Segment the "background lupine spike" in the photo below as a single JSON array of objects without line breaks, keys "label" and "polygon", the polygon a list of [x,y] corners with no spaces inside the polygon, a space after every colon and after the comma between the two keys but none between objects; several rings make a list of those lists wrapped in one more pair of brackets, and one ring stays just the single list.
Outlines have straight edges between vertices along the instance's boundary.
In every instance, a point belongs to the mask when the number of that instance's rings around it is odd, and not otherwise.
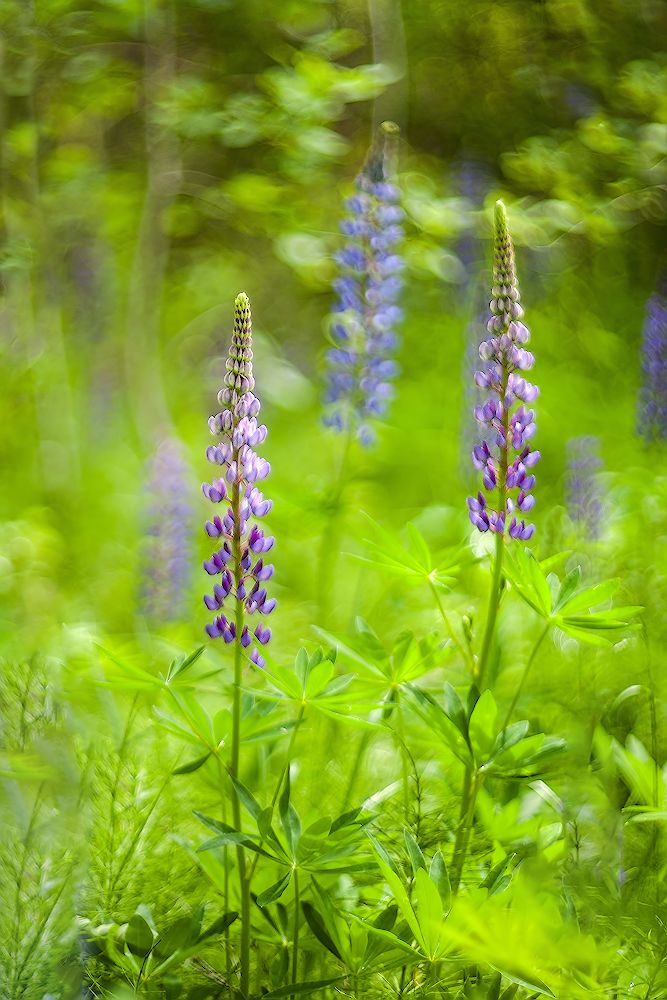
[{"label": "background lupine spike", "polygon": [[637,409],[637,432],[649,442],[667,438],[667,269],[663,269],[656,290],[647,300],[642,337],[642,384],[639,391]]},{"label": "background lupine spike", "polygon": [[[473,466],[483,474],[484,491],[467,498],[470,520],[482,532],[490,531],[519,540],[528,540],[534,534],[534,525],[526,522],[522,515],[531,511],[535,501],[530,491],[535,483],[535,476],[530,470],[540,458],[539,452],[532,451],[529,442],[535,434],[534,410],[526,408],[538,397],[539,390],[517,373],[533,368],[534,356],[524,348],[531,334],[521,320],[522,316],[513,247],[504,204],[498,200],[494,212],[495,234],[492,299],[490,303],[491,317],[486,325],[491,338],[483,341],[478,349],[483,368],[475,373],[474,380],[479,389],[490,391],[487,401],[475,407],[475,416],[484,429],[485,437],[472,451]],[[487,495],[497,493],[496,507],[490,506]]]},{"label": "background lupine spike", "polygon": [[148,522],[143,550],[143,578],[141,592],[141,603],[144,614],[151,622],[162,623],[178,621],[185,615],[189,598],[192,554],[192,529],[193,507],[189,500],[190,494],[189,469],[181,442],[175,438],[169,438],[158,447],[150,462],[146,487],[149,499]]},{"label": "background lupine spike", "polygon": [[602,509],[602,497],[599,474],[604,464],[599,455],[599,439],[593,436],[587,435],[570,439],[567,443],[566,507],[571,520],[577,524],[585,536],[596,539],[600,536]]},{"label": "background lupine spike", "polygon": [[341,222],[341,229],[348,238],[345,247],[336,257],[342,272],[332,285],[339,297],[334,304],[330,335],[334,347],[326,353],[326,389],[322,400],[327,407],[324,423],[338,430],[350,430],[366,446],[375,440],[374,420],[386,414],[393,395],[392,381],[400,370],[393,357],[399,342],[395,328],[404,317],[398,303],[403,287],[402,271],[406,263],[396,249],[405,235],[400,223],[406,214],[399,205],[400,190],[394,181],[398,128],[393,123],[384,122],[355,182],[359,192],[345,201],[349,215]]},{"label": "background lupine spike", "polygon": [[272,501],[264,498],[255,483],[266,478],[271,470],[269,464],[253,450],[267,438],[267,427],[256,423],[261,401],[252,393],[255,383],[252,373],[252,328],[250,302],[246,293],[240,293],[235,300],[235,319],[224,380],[225,386],[218,395],[219,402],[226,408],[209,419],[211,433],[222,438],[221,444],[208,446],[206,454],[210,462],[221,467],[220,477],[202,485],[203,494],[214,504],[228,503],[226,512],[214,516],[205,526],[208,537],[219,540],[220,548],[202,565],[209,576],[221,578],[214,585],[212,595],[206,594],[203,599],[207,608],[218,613],[214,621],[206,626],[206,633],[213,639],[222,637],[226,643],[236,642],[245,649],[254,644],[250,657],[256,665],[263,666],[265,662],[258,649],[270,640],[272,631],[260,622],[252,632],[246,621],[247,616],[271,614],[276,605],[276,598],[269,598],[264,584],[273,574],[273,565],[265,562],[265,556],[275,543],[252,519],[260,519],[270,512]]}]

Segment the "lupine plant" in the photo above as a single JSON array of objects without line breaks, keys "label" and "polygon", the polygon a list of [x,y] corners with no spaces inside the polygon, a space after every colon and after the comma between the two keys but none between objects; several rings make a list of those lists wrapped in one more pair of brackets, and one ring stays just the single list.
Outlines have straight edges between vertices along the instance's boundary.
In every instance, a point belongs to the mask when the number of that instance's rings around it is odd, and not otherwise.
[{"label": "lupine plant", "polygon": [[595,539],[599,537],[601,528],[602,500],[599,476],[603,463],[599,455],[599,441],[592,434],[568,440],[567,449],[566,503],[569,517],[588,538]]},{"label": "lupine plant", "polygon": [[[219,474],[201,488],[216,511],[204,526],[216,549],[203,562],[214,587],[205,596],[207,645],[175,657],[165,671],[104,648],[91,680],[118,699],[130,694],[125,735],[148,706],[164,752],[163,783],[146,798],[152,811],[168,795],[180,803],[171,837],[198,902],[173,913],[173,887],[124,910],[117,888],[131,879],[133,845],[142,843],[142,830],[122,839],[117,804],[125,793],[121,751],[109,794],[114,840],[122,848],[123,879],[114,878],[110,900],[81,918],[88,988],[101,998],[122,981],[139,997],[257,997],[276,1000],[310,994],[447,995],[453,998],[576,995],[581,983],[591,992],[623,979],[613,960],[593,978],[568,909],[587,859],[578,845],[592,808],[568,782],[565,739],[549,732],[539,713],[523,712],[531,669],[540,655],[541,679],[556,668],[555,647],[563,637],[600,650],[615,636],[631,639],[638,607],[609,607],[618,579],[581,589],[579,567],[565,567],[568,552],[540,559],[526,517],[533,507],[536,388],[521,374],[532,367],[505,207],[495,207],[495,256],[488,336],[478,348],[482,364],[473,381],[485,397],[474,410],[482,435],[471,456],[483,486],[466,506],[479,539],[434,552],[414,523],[406,526],[407,546],[369,519],[375,540],[355,555],[364,572],[399,578],[400,597],[390,594],[389,609],[413,607],[431,623],[424,633],[398,627],[384,638],[359,617],[351,634],[318,631],[321,647],[309,638],[290,664],[272,656],[267,619],[277,604],[264,587],[274,570],[264,557],[275,545],[259,524],[272,508],[258,488],[271,470],[255,450],[266,438],[253,376],[251,316],[247,295],[238,295],[219,411],[208,422],[216,441],[206,455]],[[618,771],[636,798],[632,829],[659,822],[664,798],[654,760],[637,740],[626,747],[600,729],[591,748],[609,784]],[[477,587],[462,609],[456,590],[475,578],[489,588],[486,616],[478,612]],[[434,609],[405,604],[406,590],[427,592]],[[596,779],[588,775],[596,816],[607,817]],[[642,969],[645,955],[627,953],[633,970]],[[622,694],[620,706],[638,695],[635,685]],[[645,948],[655,965],[660,945]],[[622,863],[634,856],[626,845]]]},{"label": "lupine plant", "polygon": [[177,439],[171,438],[161,443],[152,459],[146,488],[149,500],[142,601],[145,613],[151,621],[169,622],[181,620],[189,594],[189,585],[192,569],[192,527],[193,511],[187,465],[184,459],[182,446]]},{"label": "lupine plant", "polygon": [[334,305],[330,333],[334,346],[326,352],[327,369],[324,402],[328,406],[324,422],[336,429],[355,435],[363,445],[370,445],[375,439],[373,421],[386,415],[393,395],[392,382],[400,369],[393,358],[399,343],[396,328],[403,318],[403,312],[398,303],[403,287],[402,271],[406,264],[398,249],[405,235],[401,224],[406,214],[399,204],[401,194],[395,180],[395,143],[398,127],[386,121],[381,127],[377,143],[372,146],[362,169],[356,179],[357,192],[346,200],[347,215],[339,225],[347,240],[345,248],[335,256],[343,272],[333,281],[338,297]]},{"label": "lupine plant", "polygon": [[643,380],[638,399],[637,425],[638,433],[649,442],[667,437],[667,279],[663,274],[657,288],[647,301],[643,332],[641,365]]}]

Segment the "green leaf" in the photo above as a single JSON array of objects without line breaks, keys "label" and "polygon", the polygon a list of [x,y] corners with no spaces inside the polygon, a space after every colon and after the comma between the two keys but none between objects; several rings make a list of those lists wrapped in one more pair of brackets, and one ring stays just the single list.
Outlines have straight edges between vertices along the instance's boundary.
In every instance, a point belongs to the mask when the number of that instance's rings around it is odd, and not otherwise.
[{"label": "green leaf", "polygon": [[554,998],[555,994],[551,991],[547,985],[532,973],[529,973],[524,970],[516,970],[511,967],[506,966],[500,967],[492,965],[490,967],[512,982],[529,990]]},{"label": "green leaf", "polygon": [[268,888],[258,895],[257,900],[258,906],[263,907],[277,900],[282,894],[290,883],[293,873],[291,868],[284,877],[276,883]]},{"label": "green leaf", "polygon": [[295,673],[301,684],[302,690],[305,690],[307,680],[309,671],[309,658],[307,650],[303,647],[301,647],[298,652],[295,659]]},{"label": "green leaf", "polygon": [[[415,914],[405,889],[400,878],[382,858],[378,852],[378,863],[386,880],[389,885],[397,904],[417,941],[427,954],[427,946],[418,920]],[[424,871],[424,877],[428,877]]]},{"label": "green leaf", "polygon": [[477,702],[471,716],[469,725],[470,737],[475,753],[476,758],[480,764],[490,754],[495,742],[497,733],[497,722],[498,710],[491,691],[487,688]]},{"label": "green leaf", "polygon": [[428,574],[432,566],[431,554],[428,546],[422,535],[412,522],[408,522],[406,526],[406,531],[411,550],[420,567]]},{"label": "green leaf", "polygon": [[361,811],[361,807],[357,807],[340,815],[332,822],[330,832],[332,834],[345,827],[352,825],[359,815]]},{"label": "green leaf", "polygon": [[486,1000],[499,1000],[501,983],[502,976],[498,972],[492,979],[486,995]]},{"label": "green leaf", "polygon": [[263,811],[261,806],[246,787],[237,779],[230,774],[231,781],[240,801],[256,821]]},{"label": "green leaf", "polygon": [[567,602],[576,589],[579,583],[581,573],[579,565],[569,572],[562,582],[557,596],[553,612],[557,613]]},{"label": "green leaf", "polygon": [[267,992],[263,994],[262,1000],[281,1000],[292,995],[302,995],[314,992],[332,985],[340,981],[344,977],[340,976],[332,979],[330,979],[290,984],[275,990]]},{"label": "green leaf", "polygon": [[142,958],[146,956],[152,948],[154,940],[153,934],[146,920],[139,914],[135,913],[130,920],[127,926],[124,937],[125,943],[132,953],[137,956]]},{"label": "green leaf", "polygon": [[404,828],[404,839],[415,877],[420,868],[426,869],[426,863],[422,852],[416,840],[408,830]]},{"label": "green leaf", "polygon": [[429,956],[434,958],[438,948],[443,917],[443,905],[438,890],[425,869],[419,869],[416,874],[417,908],[417,915]]},{"label": "green leaf", "polygon": [[296,811],[290,802],[290,792],[291,788],[290,779],[290,770],[288,766],[285,781],[284,788],[279,801],[279,809],[282,827],[291,853],[294,859],[302,830],[300,820]]},{"label": "green leaf", "polygon": [[513,854],[508,855],[494,866],[480,884],[480,888],[485,888],[489,890],[491,895],[494,888],[502,878],[508,866],[516,855]]},{"label": "green leaf", "polygon": [[178,950],[187,947],[191,942],[193,937],[192,932],[192,918],[188,916],[177,920],[156,943],[154,949],[156,954],[162,959],[169,957]]},{"label": "green leaf", "polygon": [[223,915],[218,918],[205,930],[200,935],[198,940],[202,941],[214,936],[222,934],[235,922],[239,915],[237,911],[232,911]]},{"label": "green leaf", "polygon": [[284,946],[279,949],[278,953],[271,964],[269,972],[271,983],[274,988],[278,988],[285,978],[289,969],[289,951],[288,947]]},{"label": "green leaf", "polygon": [[466,740],[468,740],[468,718],[463,705],[454,687],[447,681],[444,688],[445,702],[445,711],[447,715],[461,733]]},{"label": "green leaf", "polygon": [[620,585],[620,579],[613,579],[583,590],[576,594],[565,603],[558,608],[559,611],[569,615],[574,614],[579,611],[586,611],[593,607],[595,607],[607,600],[613,595]]},{"label": "green leaf", "polygon": [[505,751],[519,744],[525,737],[529,729],[529,723],[526,719],[506,727],[508,728],[501,731],[496,738],[489,757],[489,763],[491,763]]},{"label": "green leaf", "polygon": [[210,751],[205,754],[176,768],[172,772],[173,775],[180,775],[193,773],[200,769],[208,760],[211,755]]},{"label": "green leaf", "polygon": [[410,685],[405,685],[414,700],[416,710],[432,731],[442,738],[456,756],[465,764],[472,767],[473,761],[470,746],[459,730],[449,718],[444,710],[430,694]]},{"label": "green leaf", "polygon": [[177,676],[185,671],[197,661],[205,651],[206,646],[202,645],[195,650],[190,654],[186,656],[182,655],[174,659],[168,668],[167,681],[173,680]]},{"label": "green leaf", "polygon": [[302,907],[307,922],[313,934],[336,958],[341,959],[341,955],[336,945],[330,935],[329,935],[319,914],[315,908],[311,903],[304,901]]},{"label": "green leaf", "polygon": [[452,893],[450,881],[445,861],[441,851],[437,851],[434,855],[431,864],[429,874],[432,881],[436,887],[439,893],[445,915],[450,912],[452,901]]},{"label": "green leaf", "polygon": [[398,874],[397,866],[382,844],[371,834],[367,832],[368,839],[370,840],[374,850],[385,865],[391,869],[396,874]]}]

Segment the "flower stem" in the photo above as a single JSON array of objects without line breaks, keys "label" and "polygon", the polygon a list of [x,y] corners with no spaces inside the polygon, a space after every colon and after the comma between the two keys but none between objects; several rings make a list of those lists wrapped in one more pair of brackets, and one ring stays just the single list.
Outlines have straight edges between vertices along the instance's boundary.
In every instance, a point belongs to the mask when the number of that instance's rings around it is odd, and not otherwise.
[{"label": "flower stem", "polygon": [[457,637],[452,626],[433,581],[429,577],[429,585],[436,604],[447,629],[452,640],[464,659],[474,672],[474,665],[470,655],[465,649]]},{"label": "flower stem", "polygon": [[292,984],[297,983],[298,963],[299,931],[299,905],[300,903],[299,892],[298,869],[295,867],[293,872],[295,904],[294,921],[293,946],[292,963]]},{"label": "flower stem", "polygon": [[[243,655],[240,640],[244,624],[244,615],[243,602],[237,599],[235,606],[236,637],[234,644],[234,684],[232,726],[232,744],[230,768],[230,774],[238,780],[239,772],[242,686],[243,674]],[[237,845],[237,859],[239,874],[241,902],[241,945],[240,968],[240,992],[245,997],[249,994],[250,939],[250,883],[246,869],[245,851],[242,846]],[[240,484],[237,480],[233,485],[232,498],[232,510],[234,518],[233,543],[232,555],[234,563],[235,586],[238,591],[243,576],[241,543]],[[235,829],[241,833],[241,814],[239,797],[232,784],[231,793],[233,816]],[[238,449],[234,455],[238,468]]]},{"label": "flower stem", "polygon": [[504,553],[504,536],[496,533],[496,539],[493,580],[489,597],[489,603],[485,630],[480,657],[473,675],[474,682],[481,692],[492,643],[501,595],[502,568]]},{"label": "flower stem", "polygon": [[515,708],[524,686],[525,682],[534,659],[541,645],[549,630],[550,622],[548,622],[541,633],[532,651],[529,659],[525,667],[519,684],[516,690],[505,719],[503,727],[503,733],[507,728]]},{"label": "flower stem", "polygon": [[454,897],[458,891],[473,824],[477,792],[481,786],[481,776],[471,767],[467,766],[464,779],[461,808],[454,849],[450,879]]}]

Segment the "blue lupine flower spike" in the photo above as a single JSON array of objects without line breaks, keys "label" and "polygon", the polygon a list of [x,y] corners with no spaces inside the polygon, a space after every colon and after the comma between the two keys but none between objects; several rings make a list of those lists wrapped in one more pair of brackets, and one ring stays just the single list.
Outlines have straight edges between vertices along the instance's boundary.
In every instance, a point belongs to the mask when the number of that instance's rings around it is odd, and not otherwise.
[{"label": "blue lupine flower spike", "polygon": [[194,511],[190,500],[191,494],[188,466],[184,458],[182,445],[176,438],[169,438],[160,445],[151,461],[147,486],[151,501],[149,509],[150,521],[147,531],[145,576],[142,603],[145,614],[151,621],[164,623],[182,620],[187,611],[192,560],[192,519]]},{"label": "blue lupine flower spike", "polygon": [[[256,614],[268,616],[276,606],[276,598],[269,598],[264,584],[273,574],[274,566],[265,561],[265,555],[273,547],[274,537],[266,537],[261,527],[250,520],[263,518],[271,510],[272,500],[264,498],[256,484],[268,476],[271,465],[255,453],[254,448],[266,439],[267,427],[256,423],[261,404],[252,391],[256,385],[252,373],[252,334],[250,304],[246,294],[242,293],[236,297],[234,327],[223,388],[217,396],[223,410],[208,420],[211,432],[222,439],[219,444],[209,446],[206,453],[209,462],[221,467],[220,477],[202,485],[203,494],[214,504],[230,504],[227,509],[206,522],[205,529],[209,537],[219,540],[220,546],[203,565],[208,575],[220,578],[213,588],[213,594],[203,597],[207,608],[218,613],[214,621],[205,628],[212,640],[222,637],[226,643],[239,642],[245,648],[254,645],[249,658],[261,668],[266,664],[255,643],[266,645],[271,637],[271,630],[260,621],[252,631],[252,622],[237,626],[238,621]],[[233,497],[237,497],[239,525],[233,507]],[[240,602],[243,618],[236,613]]]},{"label": "blue lupine flower spike", "polygon": [[637,431],[649,442],[667,438],[667,273],[663,273],[657,289],[647,300],[642,343],[642,385],[639,392],[637,412]]},{"label": "blue lupine flower spike", "polygon": [[[479,354],[484,366],[474,376],[478,388],[490,391],[488,400],[475,408],[475,416],[485,430],[485,438],[472,452],[473,465],[483,474],[484,491],[467,498],[470,520],[482,532],[490,531],[516,539],[527,540],[534,534],[534,525],[526,522],[522,515],[531,511],[535,501],[531,492],[536,479],[530,470],[539,461],[540,453],[531,449],[530,442],[535,433],[534,411],[527,407],[538,397],[539,389],[527,381],[521,373],[533,367],[535,357],[523,347],[529,340],[529,331],[521,321],[523,315],[517,281],[513,247],[507,224],[505,205],[499,200],[495,207],[495,247],[491,314],[487,327],[491,338],[480,343]],[[497,498],[493,507],[488,494]]]},{"label": "blue lupine flower spike", "polygon": [[592,436],[584,436],[571,439],[567,442],[566,504],[568,513],[572,521],[579,526],[587,537],[597,539],[600,535],[602,512],[602,499],[599,476],[603,463],[599,455],[599,440]]},{"label": "blue lupine flower spike", "polygon": [[400,371],[393,357],[400,342],[395,328],[403,320],[403,312],[397,303],[404,286],[400,274],[406,263],[397,250],[405,234],[400,224],[406,214],[399,205],[400,190],[394,181],[398,126],[386,121],[380,128],[377,142],[372,147],[356,180],[357,193],[345,201],[348,216],[341,222],[341,230],[348,238],[344,249],[335,256],[342,270],[332,285],[339,296],[333,307],[334,318],[330,332],[334,347],[327,351],[326,389],[323,398],[326,408],[325,423],[335,429],[352,431],[363,445],[372,444],[376,436],[372,420],[385,416],[394,393],[392,382]]}]

